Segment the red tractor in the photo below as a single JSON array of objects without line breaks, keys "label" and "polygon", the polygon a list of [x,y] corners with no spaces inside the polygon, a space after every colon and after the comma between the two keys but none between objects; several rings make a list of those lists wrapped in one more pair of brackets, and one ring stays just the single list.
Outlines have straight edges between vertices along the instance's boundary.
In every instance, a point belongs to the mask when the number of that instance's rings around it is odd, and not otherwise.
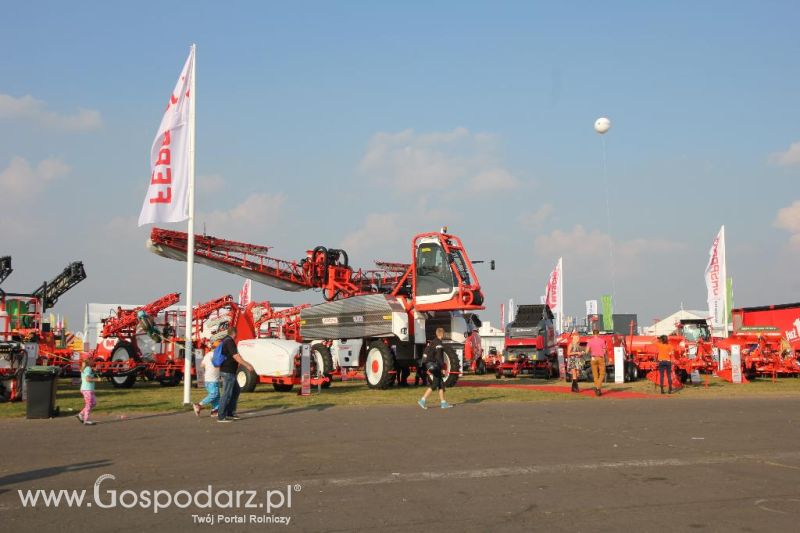
[{"label": "red tractor", "polygon": [[[316,246],[300,261],[287,261],[271,257],[267,247],[199,235],[195,236],[195,261],[275,287],[291,291],[319,289],[325,302],[303,308],[298,312],[296,332],[286,339],[262,338],[239,342],[240,354],[266,376],[278,371],[288,372],[295,353],[305,344],[309,344],[315,358],[324,362],[332,361],[332,372],[363,371],[369,388],[384,389],[394,383],[398,371],[414,368],[428,340],[439,326],[445,330],[446,384],[454,384],[462,370],[463,346],[468,332],[464,313],[483,309],[484,296],[461,239],[443,230],[416,235],[411,242],[411,261],[407,263],[377,263],[374,270],[353,269],[344,250]],[[186,233],[154,228],[147,246],[157,255],[185,261],[188,241]]]}]

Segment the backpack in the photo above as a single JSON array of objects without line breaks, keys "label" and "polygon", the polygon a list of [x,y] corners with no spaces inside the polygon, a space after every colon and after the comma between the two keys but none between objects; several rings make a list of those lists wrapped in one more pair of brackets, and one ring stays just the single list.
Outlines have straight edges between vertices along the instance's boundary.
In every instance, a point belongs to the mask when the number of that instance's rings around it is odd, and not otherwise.
[{"label": "backpack", "polygon": [[224,362],[226,357],[222,350],[223,345],[227,337],[225,337],[216,347],[212,355],[212,361],[211,359],[212,364],[215,368],[219,368]]}]

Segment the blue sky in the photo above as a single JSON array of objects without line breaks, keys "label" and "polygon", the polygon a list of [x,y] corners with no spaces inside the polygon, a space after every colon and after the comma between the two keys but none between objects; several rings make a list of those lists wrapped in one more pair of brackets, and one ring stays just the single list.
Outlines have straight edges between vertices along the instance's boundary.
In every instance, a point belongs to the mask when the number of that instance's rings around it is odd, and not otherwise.
[{"label": "blue sky", "polygon": [[[638,312],[642,323],[684,307],[705,308],[704,271],[708,249],[721,224],[727,225],[729,274],[733,276],[737,306],[798,301],[797,261],[800,256],[800,200],[796,187],[800,164],[800,139],[799,8],[795,2],[544,3],[450,2],[231,2],[46,3],[4,6],[0,28],[0,195],[0,253],[13,255],[16,271],[3,288],[27,291],[72,260],[83,259],[90,278],[63,299],[58,309],[79,322],[85,302],[142,302],[183,287],[183,267],[145,252],[146,230],[135,227],[149,173],[148,154],[163,108],[192,42],[198,43],[198,226],[212,234],[274,246],[275,256],[295,259],[317,244],[347,247],[355,264],[368,267],[373,259],[408,260],[412,234],[446,225],[463,239],[473,259],[497,259],[497,271],[478,270],[487,296],[486,318],[496,322],[500,301],[538,302],[551,267],[564,256],[566,313],[582,313],[583,301],[611,291],[607,243],[614,242],[618,312]],[[200,299],[238,291],[242,280],[199,266],[196,289]],[[614,123],[606,137],[609,189],[603,186],[601,141],[591,125],[602,114]],[[320,301],[317,294],[285,294],[256,285],[255,296],[280,301]],[[610,227],[605,218],[606,193],[612,210]]]}]

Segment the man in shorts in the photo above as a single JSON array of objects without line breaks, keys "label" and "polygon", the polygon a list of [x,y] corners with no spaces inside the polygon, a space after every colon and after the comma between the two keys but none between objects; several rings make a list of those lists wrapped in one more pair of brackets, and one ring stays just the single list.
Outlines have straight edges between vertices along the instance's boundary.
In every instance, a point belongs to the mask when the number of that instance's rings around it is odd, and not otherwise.
[{"label": "man in shorts", "polygon": [[423,358],[423,366],[427,375],[429,385],[422,398],[417,401],[422,409],[427,409],[426,402],[428,397],[434,390],[438,390],[441,408],[445,409],[453,407],[445,400],[445,378],[444,373],[445,363],[444,358],[445,358],[443,338],[445,333],[443,328],[437,328],[436,333],[436,338],[431,341],[426,348]]}]

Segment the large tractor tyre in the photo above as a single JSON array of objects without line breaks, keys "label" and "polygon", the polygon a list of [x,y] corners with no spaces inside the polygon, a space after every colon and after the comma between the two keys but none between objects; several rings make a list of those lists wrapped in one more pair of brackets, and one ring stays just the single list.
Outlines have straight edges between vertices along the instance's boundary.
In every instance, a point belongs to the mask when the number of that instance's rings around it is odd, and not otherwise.
[{"label": "large tractor tyre", "polygon": [[5,379],[0,382],[0,402],[6,402],[10,401],[11,397],[12,379]]},{"label": "large tractor tyre", "polygon": [[173,387],[179,385],[181,382],[183,375],[182,371],[174,371],[170,376],[157,378],[157,380],[162,387]]},{"label": "large tractor tyre", "polygon": [[323,344],[318,343],[311,346],[311,353],[316,365],[317,373],[317,377],[327,377],[329,381],[322,383],[321,388],[329,388],[331,385],[331,378],[333,370],[333,362],[331,353],[329,348]]},{"label": "large tractor tyre", "polygon": [[369,347],[367,352],[365,368],[365,375],[368,387],[372,389],[385,389],[389,387],[394,380],[394,361],[389,347],[381,341],[374,341]]},{"label": "large tractor tyre", "polygon": [[273,387],[276,392],[290,392],[293,388],[293,384],[273,383]]},{"label": "large tractor tyre", "polygon": [[451,345],[444,344],[444,364],[443,375],[446,375],[444,382],[445,387],[451,387],[455,385],[458,380],[460,374],[452,371],[460,368],[458,355]]},{"label": "large tractor tyre", "polygon": [[253,392],[260,379],[256,373],[256,372],[240,366],[236,374],[236,379],[242,392]]},{"label": "large tractor tyre", "polygon": [[[120,340],[114,348],[110,357],[110,361],[122,361],[135,360],[135,347],[129,342]],[[114,388],[131,388],[135,383],[137,377],[135,373],[124,376],[117,376],[111,377],[111,382]]]},{"label": "large tractor tyre", "polygon": [[633,382],[637,380],[638,376],[638,369],[635,364],[631,363],[626,363],[626,367],[625,380],[627,382]]}]

